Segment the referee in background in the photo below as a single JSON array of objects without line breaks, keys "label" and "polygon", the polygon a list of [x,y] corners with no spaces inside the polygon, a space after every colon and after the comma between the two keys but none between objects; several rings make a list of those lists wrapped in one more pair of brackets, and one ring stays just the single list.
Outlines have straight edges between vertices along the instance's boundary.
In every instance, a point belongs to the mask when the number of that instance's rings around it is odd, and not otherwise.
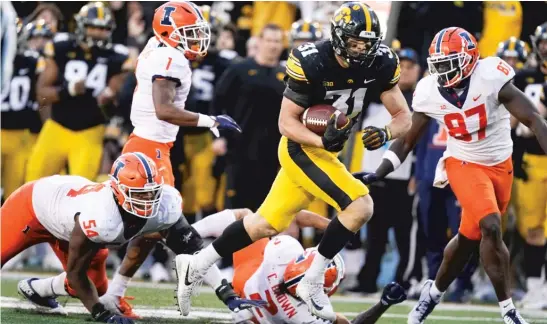
[{"label": "referee in background", "polygon": [[226,160],[226,172],[227,176],[225,208],[249,208],[253,211],[257,209],[265,198],[278,171],[279,165],[277,154],[278,143],[281,136],[278,129],[278,121],[281,103],[283,97],[285,69],[280,63],[280,56],[283,50],[284,34],[278,25],[268,24],[262,30],[258,38],[257,52],[254,57],[245,59],[232,65],[226,70],[217,83],[212,105],[213,112],[220,114],[229,114],[242,128],[242,134],[225,134],[227,147]]}]

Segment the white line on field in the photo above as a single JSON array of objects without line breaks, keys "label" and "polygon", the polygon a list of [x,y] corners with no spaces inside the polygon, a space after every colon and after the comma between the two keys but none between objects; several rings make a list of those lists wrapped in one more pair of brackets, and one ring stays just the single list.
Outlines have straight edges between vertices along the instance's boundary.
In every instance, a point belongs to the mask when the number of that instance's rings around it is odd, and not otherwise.
[{"label": "white line on field", "polygon": [[[211,308],[193,308],[189,316],[184,318],[191,319],[213,319],[223,323],[231,323],[231,314],[223,309]],[[181,319],[180,313],[174,309],[166,309],[162,308],[161,310],[155,308],[139,306],[134,311],[145,319],[150,317],[171,319]],[[458,321],[473,322],[500,322],[500,317],[458,317],[452,316],[430,315],[428,318],[432,320]],[[34,306],[27,302],[11,297],[2,297],[0,299],[0,307],[23,309],[34,309]],[[68,303],[63,307],[68,313],[77,314],[88,314],[87,310],[80,304],[76,303]],[[381,316],[384,318],[398,318],[403,319],[407,317],[407,314],[396,314],[388,313]],[[359,314],[355,312],[346,312],[342,314],[349,317],[354,317]],[[547,320],[542,320],[536,319],[533,323],[547,323]]]}]

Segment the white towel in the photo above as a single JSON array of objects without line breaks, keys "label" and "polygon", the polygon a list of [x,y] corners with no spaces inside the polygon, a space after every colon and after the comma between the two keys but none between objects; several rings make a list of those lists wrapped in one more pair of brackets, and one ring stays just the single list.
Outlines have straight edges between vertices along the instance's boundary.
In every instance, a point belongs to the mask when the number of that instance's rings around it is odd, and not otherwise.
[{"label": "white towel", "polygon": [[434,182],[433,181],[433,186],[439,188],[443,188],[447,186],[449,182],[445,166],[445,161],[449,156],[446,150],[443,155],[439,161],[436,168]]}]

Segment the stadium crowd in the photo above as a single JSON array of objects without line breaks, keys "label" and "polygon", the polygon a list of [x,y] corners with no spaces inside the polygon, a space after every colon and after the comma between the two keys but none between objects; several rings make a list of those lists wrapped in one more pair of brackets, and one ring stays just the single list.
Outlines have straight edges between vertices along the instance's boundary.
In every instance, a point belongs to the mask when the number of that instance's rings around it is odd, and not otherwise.
[{"label": "stadium crowd", "polygon": [[[2,83],[1,135],[2,193],[3,200],[24,183],[57,173],[79,175],[98,181],[106,180],[112,164],[132,135],[131,106],[137,82],[134,72],[139,54],[153,34],[152,23],[154,11],[162,2],[111,1],[94,4],[102,9],[102,17],[89,17],[81,2],[11,2],[18,16],[16,50],[11,81]],[[193,83],[185,109],[208,115],[229,114],[242,127],[244,135],[222,132],[217,139],[207,128],[182,127],[170,151],[175,187],[182,193],[184,214],[191,224],[226,208],[258,208],[266,196],[279,168],[277,154],[279,109],[283,96],[286,61],[292,48],[329,37],[332,12],[343,2],[204,1],[197,3],[211,25],[212,37],[208,55],[191,63]],[[424,280],[435,278],[446,244],[459,231],[460,205],[450,188],[440,189],[432,186],[436,165],[446,147],[447,131],[432,120],[411,158],[387,178],[369,186],[375,203],[374,217],[344,250],[347,270],[343,291],[370,295],[394,279],[406,289],[410,297],[418,298]],[[368,3],[378,14],[388,36],[385,41],[399,56],[401,71],[399,86],[411,108],[415,85],[427,72],[426,58],[432,37],[443,28],[457,25],[474,34],[478,41],[481,57],[500,56],[517,71],[513,83],[528,96],[546,119],[547,63],[547,4],[543,2],[472,2],[438,2]],[[514,177],[512,204],[503,219],[505,240],[511,253],[513,295],[526,308],[547,310],[547,244],[547,158],[529,129],[515,120],[512,124]],[[495,302],[496,297],[475,253],[445,299],[463,303],[472,298]],[[377,151],[365,151],[360,141],[363,132],[356,131],[340,157],[351,172],[374,172],[389,144]],[[91,35],[84,25],[94,27],[91,33],[104,34],[113,50],[107,71],[87,62],[102,59],[92,53],[54,45],[70,36],[84,40]],[[63,269],[47,244],[32,247],[2,269],[38,268]],[[166,262],[174,256],[158,243],[136,275],[156,282],[174,280]],[[380,102],[371,102],[363,111],[360,125],[384,126],[391,117]],[[46,59],[63,68],[67,82],[55,100],[49,100],[53,86],[50,68],[44,69]],[[310,228],[291,228],[287,231],[309,248],[318,242],[322,234]],[[326,217],[332,217],[335,211],[322,201],[314,201],[308,209]],[[122,249],[110,251],[108,265],[116,269],[126,251]],[[223,268],[230,272],[232,260],[223,260]]]}]

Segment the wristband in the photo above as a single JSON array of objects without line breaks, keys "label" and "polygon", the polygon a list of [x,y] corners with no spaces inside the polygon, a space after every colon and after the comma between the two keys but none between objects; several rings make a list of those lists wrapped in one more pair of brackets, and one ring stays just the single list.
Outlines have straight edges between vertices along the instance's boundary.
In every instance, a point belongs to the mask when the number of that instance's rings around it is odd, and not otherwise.
[{"label": "wristband", "polygon": [[200,114],[198,112],[198,121],[196,126],[199,127],[203,127],[210,128],[214,127],[216,121],[211,116]]},{"label": "wristband", "polygon": [[392,151],[391,150],[387,150],[384,154],[382,158],[385,159],[389,160],[392,163],[393,167],[394,170],[398,168],[401,164],[401,162],[397,155]]}]

